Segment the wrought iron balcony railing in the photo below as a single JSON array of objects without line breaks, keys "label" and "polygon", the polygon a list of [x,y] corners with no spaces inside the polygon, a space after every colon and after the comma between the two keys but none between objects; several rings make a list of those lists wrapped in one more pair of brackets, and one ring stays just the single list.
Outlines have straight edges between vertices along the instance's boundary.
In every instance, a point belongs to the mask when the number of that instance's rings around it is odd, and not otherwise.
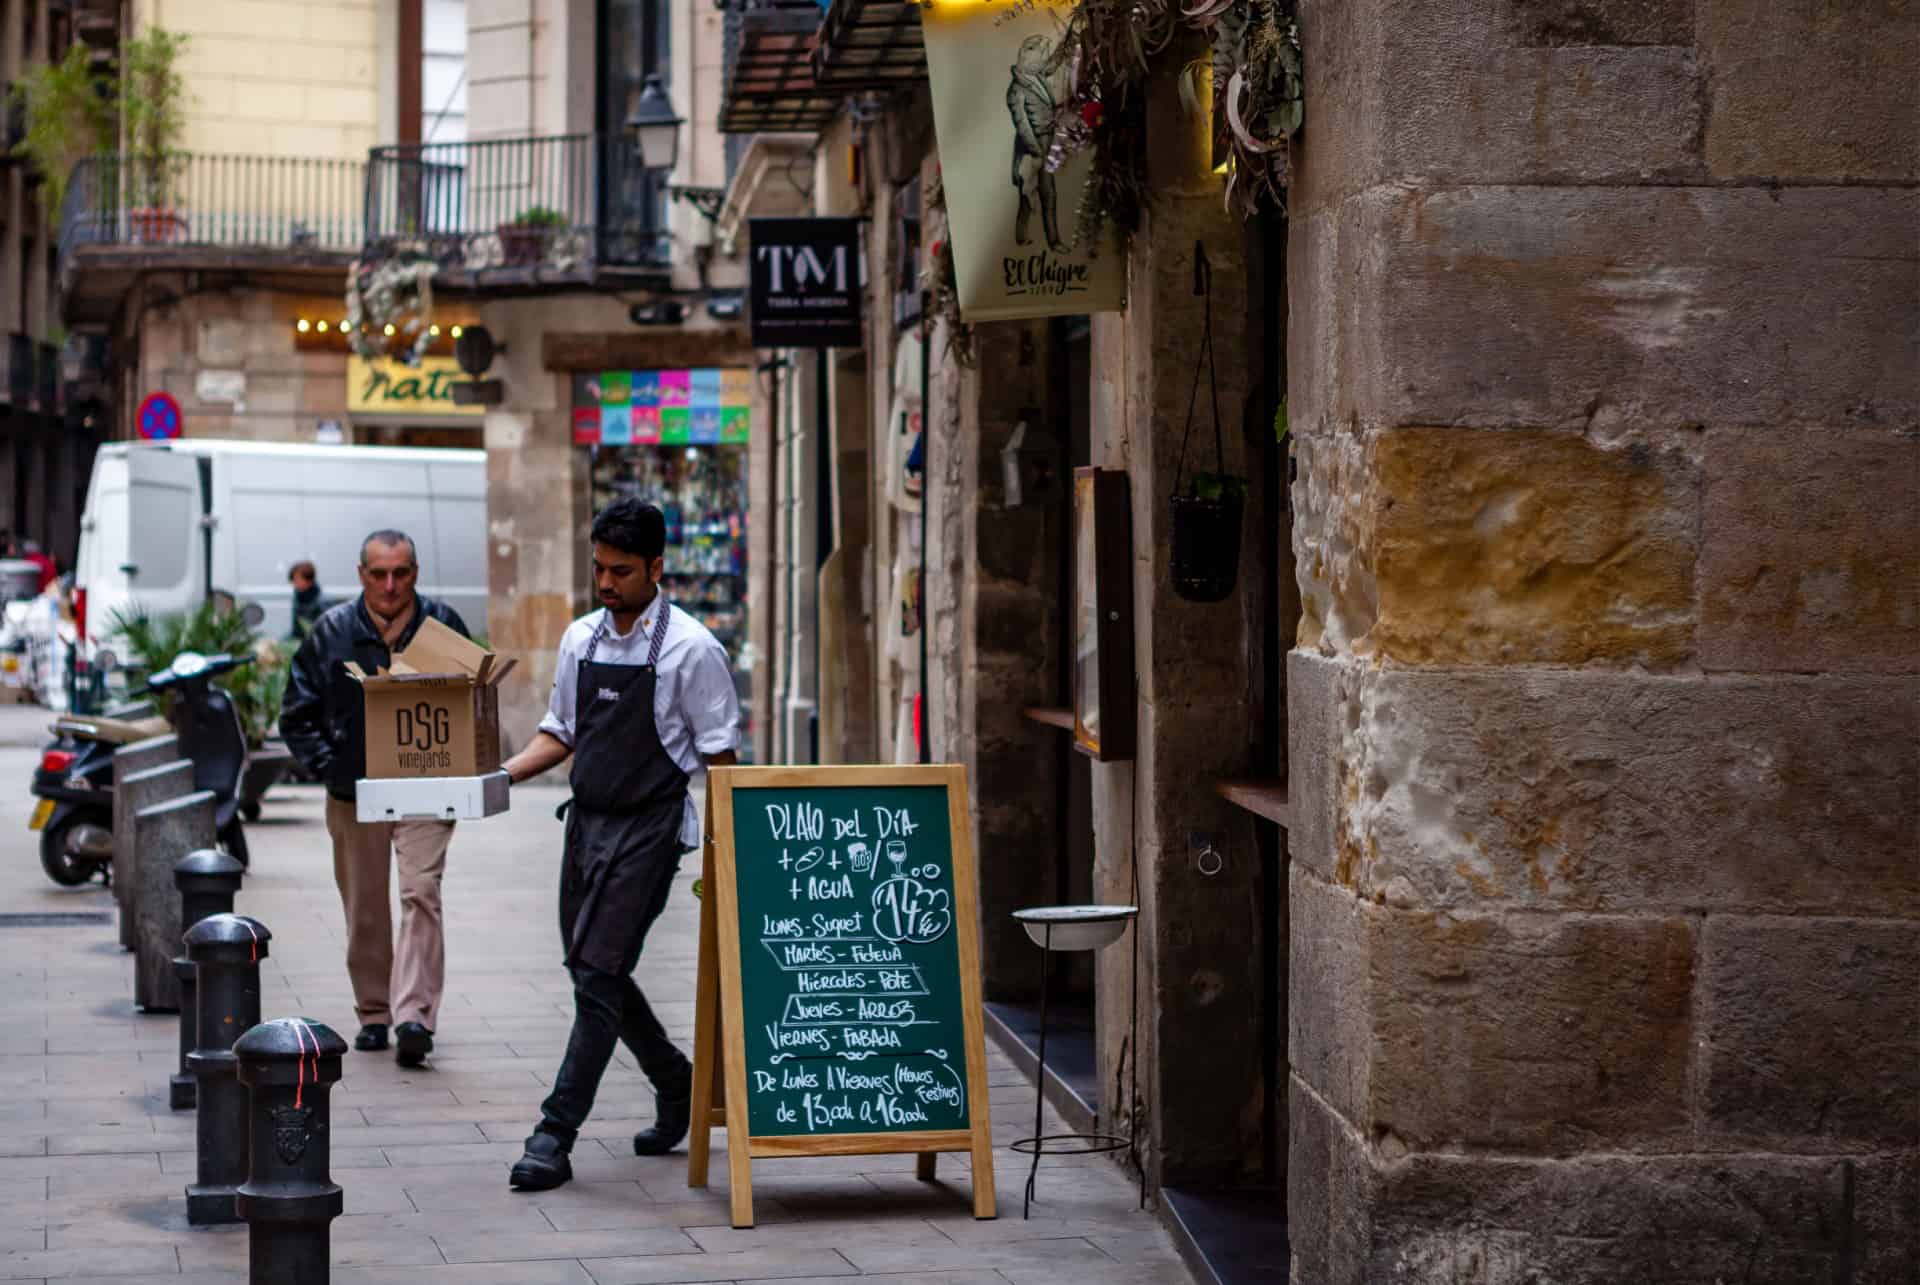
[{"label": "wrought iron balcony railing", "polygon": [[92,158],[77,165],[63,202],[59,249],[63,264],[84,246],[136,246],[187,251],[206,248],[351,253],[359,248],[365,165],[358,160],[173,154],[156,159],[115,153]]},{"label": "wrought iron balcony railing", "polygon": [[659,269],[668,266],[664,180],[643,167],[632,140],[622,135],[580,134],[560,136],[441,144],[405,144],[372,149],[367,170],[364,237],[367,254],[424,253],[449,271],[470,274],[475,280],[524,281],[583,278],[602,268]]}]

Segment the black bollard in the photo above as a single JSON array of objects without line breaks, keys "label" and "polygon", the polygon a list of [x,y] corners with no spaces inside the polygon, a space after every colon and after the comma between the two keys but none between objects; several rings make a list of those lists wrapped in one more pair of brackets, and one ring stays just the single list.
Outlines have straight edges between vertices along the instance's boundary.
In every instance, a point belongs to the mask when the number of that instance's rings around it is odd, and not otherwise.
[{"label": "black bollard", "polygon": [[330,1222],[343,1211],[343,1190],[330,1181],[330,1087],[341,1078],[341,1058],[347,1050],[346,1042],[325,1025],[299,1018],[281,1018],[255,1026],[235,1044],[240,1079],[250,1090],[251,1139],[249,1176],[239,1192],[238,1209],[249,1226],[249,1279],[252,1285],[324,1285],[329,1280]]},{"label": "black bollard", "polygon": [[[244,868],[235,858],[213,849],[200,849],[176,862],[174,877],[183,902],[183,933],[210,915],[232,913],[234,899],[242,881]],[[196,1048],[197,1012],[195,965],[184,953],[173,960],[181,991],[179,1034],[179,1067],[170,1080],[169,1103],[173,1110],[192,1109],[196,1102],[196,1081],[188,1066],[188,1055]]]},{"label": "black bollard", "polygon": [[266,957],[271,934],[262,924],[244,916],[220,913],[201,920],[186,935],[188,953],[197,970],[197,1046],[187,1061],[197,1080],[197,1183],[187,1188],[189,1222],[196,1225],[241,1222],[235,1198],[247,1174],[248,1109],[246,1092],[237,1078],[234,1044],[238,1036],[258,1024],[260,1016],[259,960]]}]

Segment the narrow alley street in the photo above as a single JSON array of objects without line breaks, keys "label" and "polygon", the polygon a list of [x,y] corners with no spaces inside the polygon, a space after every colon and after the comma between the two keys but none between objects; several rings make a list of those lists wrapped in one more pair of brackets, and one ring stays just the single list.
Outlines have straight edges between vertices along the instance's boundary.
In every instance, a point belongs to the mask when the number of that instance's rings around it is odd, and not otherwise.
[{"label": "narrow alley street", "polygon": [[[332,1225],[336,1284],[638,1285],[642,1283],[858,1279],[878,1285],[1157,1285],[1191,1279],[1153,1213],[1139,1211],[1128,1175],[1104,1158],[1047,1161],[1032,1220],[1019,1216],[1025,1164],[1004,1143],[1031,1130],[1032,1089],[1006,1058],[989,1048],[1001,1217],[986,1223],[971,1218],[966,1155],[941,1156],[941,1181],[916,1182],[910,1157],[803,1158],[756,1164],[756,1228],[729,1227],[718,1137],[712,1189],[688,1190],[685,1151],[654,1160],[633,1157],[628,1139],[652,1114],[644,1083],[623,1049],[574,1158],[575,1183],[537,1196],[510,1192],[505,1179],[558,1062],[570,1024],[570,991],[557,959],[553,888],[559,787],[523,788],[510,815],[460,827],[452,843],[446,882],[448,991],[429,1069],[403,1072],[387,1054],[348,1054],[333,1100],[332,1177],[344,1188],[346,1213]],[[228,1284],[246,1280],[246,1228],[190,1229],[182,1190],[194,1172],[194,1114],[166,1109],[166,1082],[175,1060],[176,1018],[132,1010],[129,956],[116,945],[108,891],[58,889],[41,874],[27,828],[27,782],[49,714],[33,707],[0,708],[0,800],[0,975],[0,1279]],[[235,907],[272,929],[271,955],[262,965],[263,1017],[302,1015],[354,1034],[340,919],[317,788],[279,789],[249,834],[254,867]],[[696,914],[690,859],[637,973],[674,1035],[691,1048]],[[86,921],[35,925],[29,915],[90,915]]]}]

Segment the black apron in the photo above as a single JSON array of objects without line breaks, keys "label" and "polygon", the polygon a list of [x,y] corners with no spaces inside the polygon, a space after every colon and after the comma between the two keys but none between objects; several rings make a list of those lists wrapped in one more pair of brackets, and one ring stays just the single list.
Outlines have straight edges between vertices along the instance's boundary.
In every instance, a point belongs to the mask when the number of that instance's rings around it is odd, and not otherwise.
[{"label": "black apron", "polygon": [[571,790],[560,891],[560,925],[568,966],[582,965],[617,976],[632,971],[648,928],[664,907],[681,854],[680,837],[689,777],[664,751],[655,717],[656,664],[665,639],[671,607],[662,600],[645,665],[612,665],[593,659],[608,622],[603,618],[578,666]]}]

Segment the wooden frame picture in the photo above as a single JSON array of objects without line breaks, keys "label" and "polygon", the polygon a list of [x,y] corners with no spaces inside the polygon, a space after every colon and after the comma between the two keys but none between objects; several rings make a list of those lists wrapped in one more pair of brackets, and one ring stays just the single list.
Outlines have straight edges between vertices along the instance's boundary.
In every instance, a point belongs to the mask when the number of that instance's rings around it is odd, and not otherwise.
[{"label": "wooden frame picture", "polygon": [[1073,735],[1076,748],[1098,761],[1130,760],[1135,753],[1136,697],[1133,632],[1132,555],[1127,479],[1123,472],[1082,466],[1074,471],[1073,553],[1075,573],[1072,684]]},{"label": "wooden frame picture", "polygon": [[752,1161],[764,1158],[895,1153],[916,1155],[918,1177],[931,1182],[940,1151],[970,1153],[975,1217],[992,1219],[996,1211],[980,973],[977,900],[964,766],[721,767],[708,773],[688,1185],[707,1186],[713,1127],[726,1127],[732,1225],[752,1227]]}]

